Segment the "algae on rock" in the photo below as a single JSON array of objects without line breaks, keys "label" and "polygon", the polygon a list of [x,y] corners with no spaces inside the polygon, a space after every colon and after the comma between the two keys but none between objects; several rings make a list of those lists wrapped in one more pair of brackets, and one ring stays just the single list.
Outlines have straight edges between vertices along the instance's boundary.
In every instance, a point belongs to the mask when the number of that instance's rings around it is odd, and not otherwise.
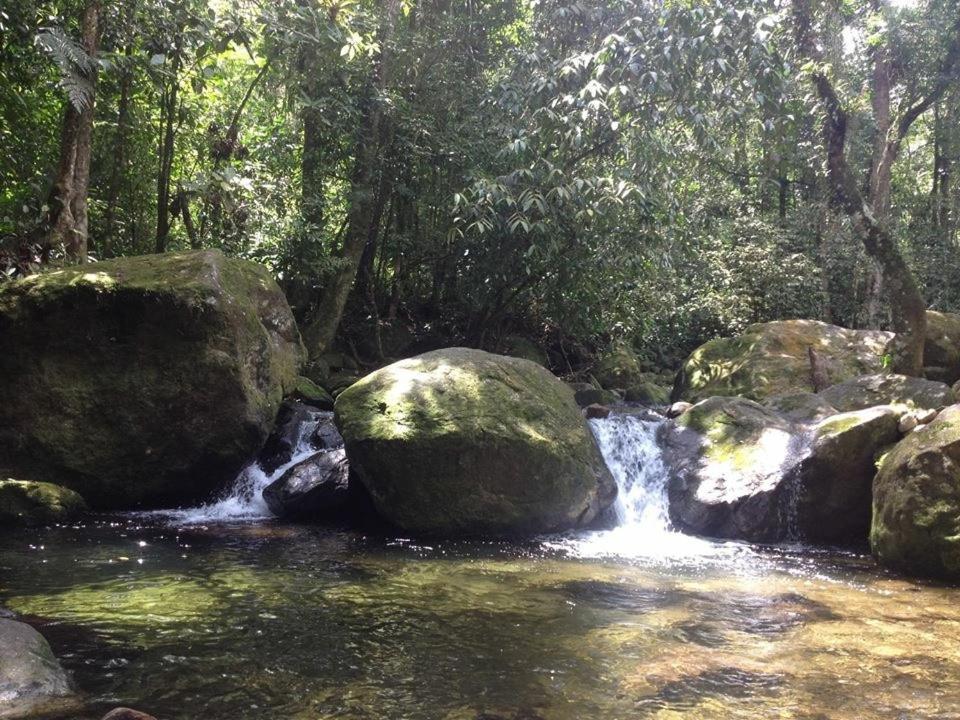
[{"label": "algae on rock", "polygon": [[[758,401],[771,396],[811,392],[862,375],[881,372],[888,343],[894,338],[892,333],[870,330],[850,330],[816,321],[804,320],[787,320],[750,325],[740,336],[712,340],[694,351],[684,364],[674,387],[673,400],[697,401],[712,396],[739,396]],[[813,381],[819,374],[822,385]]]},{"label": "algae on rock", "polygon": [[380,514],[401,528],[416,532],[445,535],[519,535],[587,525],[612,502],[617,490],[570,389],[545,369],[533,362],[462,348],[431,352],[386,366],[357,382],[337,397],[335,412],[351,464],[369,491]]},{"label": "algae on rock", "polygon": [[870,538],[872,550],[881,563],[904,572],[960,581],[960,405],[953,405],[942,412],[933,422],[914,431],[884,456],[873,486],[873,517]]},{"label": "algae on rock", "polygon": [[282,398],[293,389],[304,352],[290,308],[267,269],[210,250],[119,259],[39,274],[0,287],[0,397],[0,462],[21,474],[52,480],[77,490],[94,506],[120,508],[184,503],[202,499],[235,475],[263,444]]}]

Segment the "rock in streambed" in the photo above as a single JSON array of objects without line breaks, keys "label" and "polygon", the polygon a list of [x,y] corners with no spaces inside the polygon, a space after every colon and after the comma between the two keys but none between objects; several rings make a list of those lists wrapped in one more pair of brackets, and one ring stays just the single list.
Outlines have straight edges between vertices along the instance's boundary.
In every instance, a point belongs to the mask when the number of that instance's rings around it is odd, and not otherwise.
[{"label": "rock in streambed", "polygon": [[0,463],[20,475],[58,482],[80,492],[94,508],[123,508],[169,506],[202,500],[232,478],[263,445],[283,397],[293,391],[304,352],[290,308],[270,273],[263,267],[212,250],[125,258],[42,273],[0,286]]},{"label": "rock in streambed", "polygon": [[335,414],[352,468],[369,492],[377,510],[385,519],[410,532],[438,535],[514,536],[585,526],[613,501],[617,489],[569,387],[536,363],[465,348],[454,348],[431,352],[392,364],[371,374],[345,390],[336,400]]}]

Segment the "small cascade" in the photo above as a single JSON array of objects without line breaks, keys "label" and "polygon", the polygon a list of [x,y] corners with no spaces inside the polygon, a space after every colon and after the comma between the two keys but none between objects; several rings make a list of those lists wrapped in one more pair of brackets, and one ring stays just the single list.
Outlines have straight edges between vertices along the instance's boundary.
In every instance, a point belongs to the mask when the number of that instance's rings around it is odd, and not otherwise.
[{"label": "small cascade", "polygon": [[174,511],[160,511],[171,523],[182,525],[244,521],[263,519],[273,517],[262,496],[262,491],[271,483],[282,476],[288,469],[321,451],[312,442],[319,425],[333,416],[330,412],[312,411],[307,420],[299,425],[296,445],[289,460],[270,473],[265,472],[255,461],[242,470],[229,488],[216,500],[198,507]]},{"label": "small cascade", "polygon": [[622,557],[671,557],[701,555],[713,551],[718,546],[709,541],[682,534],[672,528],[668,514],[667,485],[668,474],[657,439],[658,430],[665,420],[614,414],[607,418],[590,420],[590,425],[606,463],[618,486],[618,496],[614,510],[616,514],[616,526],[612,529],[581,534],[561,546],[572,554],[584,557],[617,556]]}]

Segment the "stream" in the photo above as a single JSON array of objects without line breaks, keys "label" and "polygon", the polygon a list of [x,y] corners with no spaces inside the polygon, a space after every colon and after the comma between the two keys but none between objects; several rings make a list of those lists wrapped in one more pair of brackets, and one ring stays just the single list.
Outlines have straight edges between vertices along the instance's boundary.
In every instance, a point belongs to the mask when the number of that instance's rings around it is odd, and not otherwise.
[{"label": "stream", "polygon": [[[447,720],[606,720],[636,718],[960,719],[960,595],[956,589],[898,578],[877,568],[868,554],[790,546],[759,547],[694,538],[672,530],[666,512],[664,468],[654,439],[658,421],[623,414],[590,423],[620,490],[615,528],[547,537],[534,542],[422,541],[287,524],[271,519],[259,493],[273,476],[249,467],[226,497],[200,508],[166,513],[102,516],[81,524],[0,534],[0,602],[39,628],[87,696],[90,719],[117,705],[136,707],[164,719],[312,718]],[[302,442],[292,463],[310,454]]]}]

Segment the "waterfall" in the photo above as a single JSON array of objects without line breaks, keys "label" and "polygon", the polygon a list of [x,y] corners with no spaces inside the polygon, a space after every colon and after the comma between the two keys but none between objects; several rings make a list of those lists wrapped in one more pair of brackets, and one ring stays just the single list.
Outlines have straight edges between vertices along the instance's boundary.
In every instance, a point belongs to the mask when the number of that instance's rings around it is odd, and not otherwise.
[{"label": "waterfall", "polygon": [[265,472],[256,461],[244,468],[233,482],[218,499],[198,507],[174,511],[157,511],[174,524],[184,525],[255,520],[273,517],[262,496],[262,491],[271,483],[282,476],[288,469],[320,451],[311,443],[319,424],[333,415],[329,412],[315,411],[298,428],[296,445],[289,460],[271,473]]},{"label": "waterfall", "polygon": [[590,426],[605,461],[618,486],[618,495],[615,506],[616,524],[612,529],[578,534],[558,544],[570,554],[585,557],[611,556],[660,558],[702,555],[715,549],[716,545],[709,541],[685,535],[673,529],[668,515],[667,484],[668,475],[657,440],[658,431],[665,420],[615,413],[607,418],[589,420]]}]

